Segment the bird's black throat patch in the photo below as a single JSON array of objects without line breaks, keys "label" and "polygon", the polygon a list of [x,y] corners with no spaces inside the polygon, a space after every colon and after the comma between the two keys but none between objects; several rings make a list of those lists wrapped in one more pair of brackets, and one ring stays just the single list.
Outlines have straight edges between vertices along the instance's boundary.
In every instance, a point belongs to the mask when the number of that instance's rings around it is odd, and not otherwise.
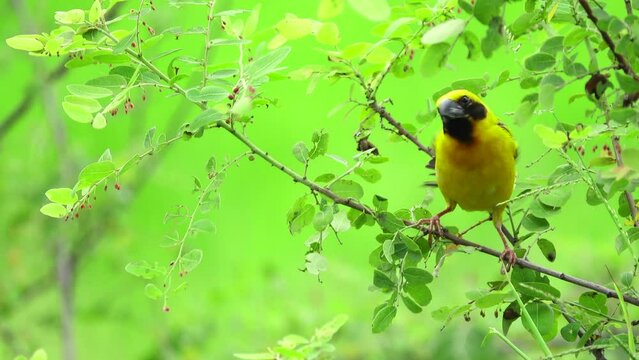
[{"label": "bird's black throat patch", "polygon": [[471,143],[473,140],[473,127],[471,121],[468,117],[460,118],[455,118],[443,117],[443,129],[444,133],[463,143]]},{"label": "bird's black throat patch", "polygon": [[482,120],[486,117],[487,113],[487,110],[483,104],[475,102],[472,103],[472,104],[465,109],[467,114],[473,119],[476,120]]}]

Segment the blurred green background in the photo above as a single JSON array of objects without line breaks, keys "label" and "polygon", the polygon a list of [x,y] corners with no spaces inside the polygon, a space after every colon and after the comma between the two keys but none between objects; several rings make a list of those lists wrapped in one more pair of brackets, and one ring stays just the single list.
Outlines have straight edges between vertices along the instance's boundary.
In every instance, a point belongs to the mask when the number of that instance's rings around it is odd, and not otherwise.
[{"label": "blurred green background", "polygon": [[[60,105],[68,84],[80,83],[107,71],[107,67],[75,69],[56,82],[43,81],[43,75],[57,66],[62,59],[30,57],[0,45],[1,98],[0,117],[3,121],[30,92],[34,100],[15,125],[0,134],[0,268],[0,359],[7,359],[44,347],[52,359],[62,359],[61,302],[58,265],[67,248],[79,249],[72,290],[74,304],[72,318],[78,359],[229,359],[234,352],[259,352],[290,332],[306,335],[338,314],[348,314],[349,321],[334,340],[338,359],[486,359],[515,357],[497,338],[479,347],[489,327],[501,328],[501,319],[474,316],[468,324],[459,318],[444,328],[429,313],[442,306],[465,304],[465,292],[479,288],[500,275],[497,259],[477,253],[450,256],[432,286],[433,301],[422,314],[412,314],[402,308],[391,328],[379,335],[370,333],[372,311],[385,295],[369,291],[373,273],[367,257],[376,246],[376,229],[351,230],[343,236],[342,246],[332,239],[324,244],[329,267],[320,279],[298,270],[304,266],[305,241],[310,231],[294,237],[287,232],[286,212],[305,189],[258,159],[231,170],[222,187],[222,207],[212,214],[218,230],[212,235],[199,235],[187,244],[204,250],[204,261],[189,277],[188,291],[170,299],[171,312],[162,313],[161,304],[144,296],[144,283],[124,271],[125,264],[137,260],[168,263],[176,250],[162,246],[174,225],[163,225],[163,215],[177,205],[193,205],[192,176],[204,177],[204,166],[210,155],[232,158],[245,149],[227,134],[210,130],[203,138],[178,143],[122,177],[122,191],[99,192],[97,203],[77,221],[65,223],[40,215],[38,208],[47,201],[43,193],[49,188],[71,186],[80,169],[110,147],[117,165],[141,150],[144,133],[152,126],[169,133],[198,112],[179,98],[149,90],[146,103],[134,96],[135,110],[129,115],[120,114],[101,132],[67,119]],[[348,98],[350,84],[320,82],[314,92],[307,94],[307,83],[282,80],[267,85],[267,96],[278,99],[278,106],[255,111],[255,122],[247,133],[255,143],[298,171],[303,170],[290,151],[296,141],[309,141],[313,131],[324,127],[331,135],[329,153],[350,159],[356,152],[352,135],[357,129],[357,116],[327,115],[334,106]],[[543,265],[600,283],[608,283],[607,267],[615,274],[628,270],[631,260],[627,253],[619,257],[614,249],[615,228],[602,207],[584,207],[585,188],[576,187],[568,206],[550,221],[555,230],[547,236],[557,246],[558,258],[552,265],[534,248],[530,259]],[[412,123],[433,93],[456,80],[487,75],[494,80],[505,68],[516,74],[521,70],[519,62],[536,48],[532,42],[515,51],[501,47],[491,59],[469,62],[462,48],[454,51],[448,68],[431,78],[387,79],[379,98],[392,98],[394,105],[388,108],[399,121]],[[427,158],[407,142],[390,142],[388,133],[377,131],[371,139],[391,161],[380,166],[382,181],[366,187],[366,202],[376,193],[389,198],[391,210],[419,204],[427,191],[420,184],[429,177]],[[513,81],[487,94],[486,103],[509,125],[520,144],[519,178],[548,174],[562,161],[551,155],[532,167],[525,167],[545,151],[531,127],[536,123],[555,124],[550,114],[538,114],[525,126],[514,126],[511,116],[526,93]],[[11,0],[0,3],[4,16],[0,28],[1,38],[54,28],[53,11],[90,7],[91,0],[45,1]],[[317,1],[265,1],[259,27],[267,40],[272,34],[268,29],[287,13],[315,18]],[[162,0],[147,21],[159,31],[170,26],[204,25],[204,8],[171,8]],[[374,24],[348,9],[334,20],[339,26],[343,44],[377,39],[370,34]],[[590,104],[583,98],[568,106],[567,98],[583,90],[583,81],[577,81],[558,96],[556,112],[563,122],[580,122]],[[284,64],[292,70],[307,64],[325,64],[326,56],[311,38],[292,43],[293,51]],[[458,211],[444,218],[444,224],[464,228],[483,218],[486,214]],[[489,223],[470,233],[467,238],[498,249],[502,246]],[[519,321],[511,329],[511,340],[533,355],[539,352]],[[201,54],[199,39],[183,37],[179,40],[165,39],[164,48],[178,47],[195,56]],[[309,169],[313,176],[342,166],[325,157]],[[218,1],[219,8],[253,8],[258,1],[225,1]],[[552,284],[574,299],[582,290],[553,279]],[[420,137],[427,144],[440,128],[435,120]],[[211,62],[233,61],[235,52],[213,53]],[[442,197],[435,191],[434,211],[444,207]],[[123,11],[135,6],[127,1]],[[523,8],[523,2],[508,8]]]}]

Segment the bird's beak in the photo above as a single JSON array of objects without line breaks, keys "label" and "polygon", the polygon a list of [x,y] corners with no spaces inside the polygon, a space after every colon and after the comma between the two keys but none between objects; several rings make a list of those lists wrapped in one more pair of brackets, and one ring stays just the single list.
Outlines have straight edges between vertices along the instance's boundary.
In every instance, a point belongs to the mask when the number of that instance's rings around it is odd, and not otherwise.
[{"label": "bird's beak", "polygon": [[439,104],[438,111],[441,117],[445,119],[466,118],[468,116],[464,108],[456,102],[449,99],[445,99]]}]

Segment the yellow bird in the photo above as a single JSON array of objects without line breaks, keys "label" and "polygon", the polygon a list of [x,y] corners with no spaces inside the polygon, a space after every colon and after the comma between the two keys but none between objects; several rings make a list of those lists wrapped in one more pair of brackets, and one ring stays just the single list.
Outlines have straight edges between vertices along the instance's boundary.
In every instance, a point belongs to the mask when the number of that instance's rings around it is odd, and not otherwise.
[{"label": "yellow bird", "polygon": [[492,220],[504,244],[504,250],[500,257],[508,271],[517,260],[516,253],[509,247],[507,239],[502,229],[502,215],[506,205],[498,205],[509,199],[513,191],[515,176],[515,160],[517,156],[517,145],[509,130],[497,118],[478,96],[466,90],[454,90],[440,97],[436,103],[444,128],[435,141],[435,152],[436,156],[435,167],[437,184],[448,205],[445,209],[428,219],[423,219],[420,224],[429,224],[430,231],[441,231],[440,219],[443,215],[452,211],[459,205],[463,209],[469,211],[488,211],[492,216]]}]

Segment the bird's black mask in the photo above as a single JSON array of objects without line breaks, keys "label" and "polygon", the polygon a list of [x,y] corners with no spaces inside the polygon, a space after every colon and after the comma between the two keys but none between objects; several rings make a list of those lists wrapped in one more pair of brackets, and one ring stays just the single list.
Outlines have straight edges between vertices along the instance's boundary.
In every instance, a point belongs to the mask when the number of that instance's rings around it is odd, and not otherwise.
[{"label": "bird's black mask", "polygon": [[483,120],[486,116],[486,109],[482,104],[475,102],[465,96],[456,101],[449,99],[443,100],[438,107],[438,111],[442,119],[444,133],[464,143],[469,143],[473,141],[473,126],[472,122]]}]

